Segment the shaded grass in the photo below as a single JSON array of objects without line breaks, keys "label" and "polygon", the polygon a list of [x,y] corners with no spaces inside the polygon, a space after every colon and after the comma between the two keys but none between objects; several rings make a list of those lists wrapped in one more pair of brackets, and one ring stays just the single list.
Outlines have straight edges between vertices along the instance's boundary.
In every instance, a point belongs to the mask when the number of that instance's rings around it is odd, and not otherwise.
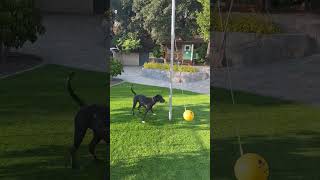
[{"label": "shaded grass", "polygon": [[78,170],[73,170],[69,167],[65,168],[65,156],[73,140],[73,119],[75,114],[79,108],[71,99],[66,92],[64,86],[66,77],[70,71],[75,71],[76,73],[73,83],[77,93],[88,103],[105,103],[106,97],[108,90],[106,83],[106,75],[102,73],[83,71],[52,65],[48,66],[8,78],[0,80],[0,175],[0,179],[10,179],[14,180],[27,179],[45,179],[49,180],[58,179],[103,179],[106,165],[105,159],[106,145],[102,143],[97,146],[97,156],[103,161],[99,163],[93,162],[91,157],[88,152],[88,144],[91,139],[92,135],[91,131],[88,132],[78,152],[79,161],[81,168]]},{"label": "shaded grass", "polygon": [[[164,104],[157,104],[154,108],[156,115],[149,114],[145,124],[140,123],[143,114],[139,114],[137,110],[135,117],[131,113],[132,102],[133,96],[130,90],[130,84],[124,83],[111,88],[110,104],[111,112],[111,141],[110,145],[111,157],[111,179],[209,179],[209,155],[210,143],[209,120],[209,96],[189,92],[185,92],[183,96],[179,90],[174,90],[173,103],[173,121],[169,123],[168,116],[168,103]],[[139,85],[135,84],[134,88],[137,93],[141,93],[150,97],[160,93],[168,101],[168,89],[156,87]],[[189,108],[195,112],[195,119],[192,123],[183,121],[182,116],[184,109],[184,101]]]},{"label": "shaded grass", "polygon": [[211,124],[213,132],[211,137],[213,142],[211,152],[213,152],[212,166],[211,171],[215,180],[235,180],[233,166],[240,155],[237,140],[236,130],[238,127],[243,143],[244,152],[251,152],[260,154],[268,161],[270,168],[270,180],[286,180],[309,179],[311,180],[320,179],[318,171],[318,164],[320,160],[320,113],[319,108],[311,106],[293,102],[241,92],[235,92],[236,105],[232,105],[231,98],[228,90],[217,88],[211,90],[212,94],[211,102],[213,105],[211,110],[212,118]]}]

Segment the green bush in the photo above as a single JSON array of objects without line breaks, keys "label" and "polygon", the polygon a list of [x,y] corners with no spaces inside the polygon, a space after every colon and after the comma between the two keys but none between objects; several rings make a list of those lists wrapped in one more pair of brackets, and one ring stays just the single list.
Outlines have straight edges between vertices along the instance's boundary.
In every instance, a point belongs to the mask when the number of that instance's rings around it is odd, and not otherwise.
[{"label": "green bush", "polygon": [[[228,27],[227,32],[238,32],[251,33],[268,34],[281,33],[280,29],[276,24],[272,22],[270,17],[266,15],[259,14],[253,13],[245,14],[235,13],[231,13],[230,18],[228,23]],[[214,16],[212,21],[214,30],[219,32],[223,32],[224,30],[223,25],[224,27],[226,22],[227,16],[227,14],[222,14],[222,25],[219,15],[217,6],[214,11]]]},{"label": "green bush", "polygon": [[158,45],[153,48],[152,53],[153,57],[157,58],[161,58],[163,54],[163,49],[159,46]]},{"label": "green bush", "polygon": [[115,76],[121,75],[122,72],[124,72],[122,63],[118,60],[114,58],[111,58],[110,69],[110,75],[113,77],[117,77]]},{"label": "green bush", "polygon": [[203,44],[194,50],[196,51],[194,52],[198,53],[199,57],[198,59],[195,59],[196,64],[204,64],[206,60],[207,48],[208,44]]},{"label": "green bush", "polygon": [[[168,71],[170,70],[170,64],[166,63],[161,63],[151,62],[147,62],[149,63],[145,63],[144,66],[145,69],[158,69]],[[173,70],[176,72],[192,72],[190,73],[198,72],[198,69],[192,66],[184,65],[174,65]]]},{"label": "green bush", "polygon": [[135,51],[141,48],[141,41],[138,36],[137,33],[133,33],[129,32],[129,33],[123,35],[116,40],[116,44],[125,52],[130,52]]},{"label": "green bush", "polygon": [[0,0],[0,48],[1,58],[5,59],[8,51],[12,48],[21,48],[25,43],[25,42],[29,41],[33,43],[37,40],[38,36],[45,33],[45,28],[42,24],[42,18],[39,9],[35,8],[34,0]]}]

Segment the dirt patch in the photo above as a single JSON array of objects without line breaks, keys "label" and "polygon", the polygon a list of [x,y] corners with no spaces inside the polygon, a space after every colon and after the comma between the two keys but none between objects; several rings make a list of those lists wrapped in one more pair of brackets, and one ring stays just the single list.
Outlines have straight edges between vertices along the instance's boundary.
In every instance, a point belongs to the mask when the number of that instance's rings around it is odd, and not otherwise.
[{"label": "dirt patch", "polygon": [[43,62],[42,59],[36,56],[27,54],[15,53],[10,53],[5,64],[1,64],[0,62],[0,77],[6,76],[12,74],[29,69],[42,63]]},{"label": "dirt patch", "polygon": [[123,81],[123,80],[115,78],[112,78],[110,84],[111,86],[119,83]]}]

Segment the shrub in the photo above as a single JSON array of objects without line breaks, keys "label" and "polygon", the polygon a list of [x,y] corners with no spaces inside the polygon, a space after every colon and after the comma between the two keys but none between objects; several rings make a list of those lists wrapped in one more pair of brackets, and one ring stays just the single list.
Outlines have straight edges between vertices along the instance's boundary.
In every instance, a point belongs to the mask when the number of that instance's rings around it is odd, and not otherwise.
[{"label": "shrub", "polygon": [[158,45],[154,47],[152,51],[152,53],[153,57],[157,58],[161,58],[163,54],[163,49]]},{"label": "shrub", "polygon": [[202,64],[205,63],[206,59],[204,58],[206,58],[207,50],[208,45],[207,44],[203,44],[194,50],[196,51],[194,52],[198,53],[199,57],[199,58],[194,61],[198,64]]},{"label": "shrub", "polygon": [[[151,62],[147,62],[149,63],[145,63],[144,66],[145,69],[156,69],[168,71],[170,70],[170,64],[168,63],[161,63]],[[192,72],[190,73],[198,72],[198,69],[192,66],[186,65],[174,65],[173,70],[176,72]]]},{"label": "shrub", "polygon": [[110,69],[110,75],[113,77],[117,77],[115,76],[121,75],[122,72],[124,72],[122,63],[118,60],[114,58],[111,58]]}]

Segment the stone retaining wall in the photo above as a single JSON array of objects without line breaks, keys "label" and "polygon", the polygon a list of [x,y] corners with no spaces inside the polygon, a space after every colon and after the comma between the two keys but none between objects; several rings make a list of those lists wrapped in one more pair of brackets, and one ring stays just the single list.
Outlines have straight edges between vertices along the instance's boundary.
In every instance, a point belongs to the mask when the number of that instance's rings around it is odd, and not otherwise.
[{"label": "stone retaining wall", "polygon": [[[181,72],[183,73],[175,72],[173,74],[173,81],[177,83],[178,83],[181,78],[181,80],[183,83],[188,82],[193,82],[198,81],[205,80],[209,78],[209,74],[204,71],[198,71],[200,72],[193,73]],[[169,81],[170,74],[169,71],[160,70],[156,69],[148,69],[142,68],[142,75],[146,77],[155,79]]]},{"label": "stone retaining wall", "polygon": [[[313,54],[317,49],[317,43],[314,39],[307,35],[303,34],[282,34],[264,35],[260,35],[253,33],[227,33],[227,44],[226,53],[227,59],[231,62],[232,66],[252,66],[262,64],[266,64],[270,63],[277,62],[289,59],[301,58]],[[215,53],[217,53],[217,49],[220,45],[222,41],[223,33],[221,32],[214,32],[213,37]]]}]

